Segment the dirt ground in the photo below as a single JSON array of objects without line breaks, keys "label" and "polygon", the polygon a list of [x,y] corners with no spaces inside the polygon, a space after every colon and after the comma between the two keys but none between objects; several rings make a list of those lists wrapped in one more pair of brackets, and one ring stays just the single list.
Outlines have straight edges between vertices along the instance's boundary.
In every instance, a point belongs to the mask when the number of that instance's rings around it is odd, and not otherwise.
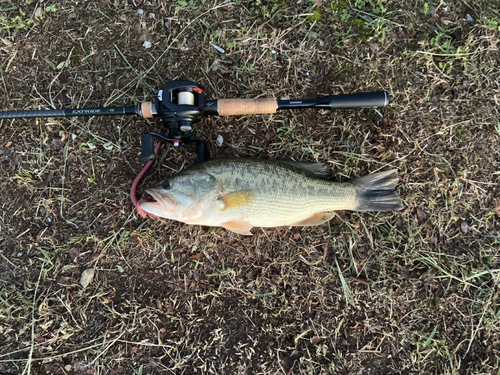
[{"label": "dirt ground", "polygon": [[[223,230],[139,217],[128,197],[131,183],[144,164],[139,159],[141,133],[164,130],[160,123],[131,116],[0,120],[0,374],[498,374],[500,363],[500,187],[500,20],[499,1],[387,1],[383,0],[125,1],[4,0],[0,2],[0,98],[2,111],[134,105],[154,98],[160,86],[172,80],[189,79],[203,85],[208,99],[270,97],[300,99],[345,93],[385,90],[391,93],[391,106],[378,110],[288,110],[269,115],[206,118],[195,126],[197,137],[207,139],[212,157],[247,156],[328,163],[333,179],[339,181],[397,167],[402,177],[397,189],[406,206],[401,212],[377,213],[339,212],[328,224],[307,228],[255,228],[253,237],[239,235]],[[165,147],[138,191],[196,161],[194,147]],[[82,272],[94,268],[94,277],[85,289],[80,283]]]}]

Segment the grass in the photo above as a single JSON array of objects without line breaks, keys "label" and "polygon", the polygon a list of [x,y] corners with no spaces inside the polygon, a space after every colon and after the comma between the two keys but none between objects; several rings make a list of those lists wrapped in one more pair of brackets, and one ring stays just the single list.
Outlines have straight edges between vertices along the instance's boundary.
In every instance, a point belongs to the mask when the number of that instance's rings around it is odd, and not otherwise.
[{"label": "grass", "polygon": [[[127,198],[131,181],[141,168],[138,140],[144,130],[159,130],[162,125],[133,117],[8,120],[0,121],[0,188],[4,195],[0,211],[0,373],[102,374],[285,373],[293,351],[299,353],[292,374],[495,374],[500,361],[497,289],[500,265],[499,202],[500,135],[498,109],[498,16],[493,6],[452,4],[438,5],[417,0],[413,5],[381,1],[233,2],[213,1],[159,2],[157,7],[145,2],[73,2],[59,0],[0,6],[0,62],[2,107],[6,110],[134,105],[153,97],[164,82],[188,78],[203,84],[208,98],[267,97],[304,98],[384,89],[391,93],[391,105],[383,110],[321,112],[312,110],[279,112],[273,115],[206,119],[195,125],[198,135],[208,140],[213,157],[252,156],[326,162],[335,181],[396,167],[402,176],[398,189],[406,208],[398,213],[339,213],[322,227],[256,229],[253,237],[238,236],[219,228],[206,228],[138,217]],[[140,189],[196,161],[192,147],[166,147]],[[95,267],[94,281],[84,289],[79,282],[82,271]],[[223,135],[223,146],[216,146],[217,135]],[[426,14],[436,6],[438,18]],[[222,55],[211,44],[225,48]]]}]

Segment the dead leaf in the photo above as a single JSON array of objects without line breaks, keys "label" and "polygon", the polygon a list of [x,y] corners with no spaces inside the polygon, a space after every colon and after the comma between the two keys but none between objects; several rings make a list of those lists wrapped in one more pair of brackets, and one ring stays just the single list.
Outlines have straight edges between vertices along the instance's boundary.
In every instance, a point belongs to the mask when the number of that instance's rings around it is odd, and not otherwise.
[{"label": "dead leaf", "polygon": [[73,368],[75,372],[84,372],[86,369],[87,365],[83,362],[76,362],[73,364]]},{"label": "dead leaf", "polygon": [[299,357],[299,356],[298,352],[294,350],[290,356],[291,357],[286,358],[281,361],[281,364],[286,375],[291,375],[294,367]]},{"label": "dead leaf", "polygon": [[167,334],[167,330],[166,329],[162,327],[160,330],[160,337],[163,341],[163,339],[166,335]]},{"label": "dead leaf", "polygon": [[71,164],[77,161],[77,157],[72,153],[68,156],[68,163]]},{"label": "dead leaf", "polygon": [[188,261],[196,260],[201,258],[205,255],[202,253],[198,253],[193,255],[188,258]]},{"label": "dead leaf", "polygon": [[133,232],[133,233],[130,234],[131,242],[135,244],[139,244],[141,241],[139,237],[138,238],[138,234]]},{"label": "dead leaf", "polygon": [[457,28],[451,35],[453,38],[459,41],[463,40],[462,39],[462,30]]},{"label": "dead leaf", "polygon": [[498,206],[494,208],[493,212],[496,217],[500,217],[500,203]]},{"label": "dead leaf", "polygon": [[11,141],[7,142],[8,143],[4,146],[7,147],[11,147],[13,143],[14,142]]},{"label": "dead leaf", "polygon": [[35,333],[34,338],[37,343],[41,343],[45,341],[45,338],[40,334],[39,333]]},{"label": "dead leaf", "polygon": [[320,337],[316,336],[315,336],[311,338],[311,343],[314,345],[318,345],[321,341]]},{"label": "dead leaf", "polygon": [[400,42],[408,38],[406,34],[403,32],[402,28],[396,28],[395,30],[396,38],[396,42]]},{"label": "dead leaf", "polygon": [[80,284],[85,288],[92,282],[94,275],[95,272],[93,268],[91,268],[84,271],[83,270],[80,280]]},{"label": "dead leaf", "polygon": [[54,175],[54,171],[51,170],[45,177],[43,181],[40,185],[40,188],[44,188],[43,189],[47,187],[49,183],[52,179]]},{"label": "dead leaf", "polygon": [[79,255],[79,251],[78,249],[73,247],[73,248],[70,249],[68,257],[69,257],[70,261],[70,262],[74,262],[75,260]]},{"label": "dead leaf", "polygon": [[351,280],[364,285],[369,286],[371,285],[371,281],[361,278],[354,276],[350,276],[350,278]]},{"label": "dead leaf", "polygon": [[433,16],[427,20],[427,24],[428,23],[432,25],[433,25],[438,22],[439,18],[439,16],[437,15],[435,15]]},{"label": "dead leaf", "polygon": [[294,237],[294,240],[299,240],[301,237],[300,233],[295,233],[293,237]]},{"label": "dead leaf", "polygon": [[119,366],[116,370],[112,370],[109,374],[110,375],[120,375],[125,373],[125,368],[121,366]]},{"label": "dead leaf", "polygon": [[54,148],[55,150],[59,150],[63,148],[64,147],[64,143],[58,138],[53,138],[51,142],[51,144]]},{"label": "dead leaf", "polygon": [[267,131],[265,135],[266,140],[268,141],[273,137],[274,133],[271,129]]},{"label": "dead leaf", "polygon": [[375,43],[371,43],[370,46],[370,50],[371,48],[372,52],[378,52],[380,50],[380,46],[379,45]]},{"label": "dead leaf", "polygon": [[130,348],[130,352],[135,354],[136,352],[137,354],[138,349],[139,348],[135,346]]},{"label": "dead leaf", "polygon": [[422,224],[426,222],[427,220],[427,214],[422,209],[418,208],[417,209],[417,215],[418,221]]},{"label": "dead leaf", "polygon": [[10,48],[13,47],[13,43],[10,41],[6,39],[2,38],[0,38],[5,45]]},{"label": "dead leaf", "polygon": [[67,284],[65,285],[69,284],[70,278],[65,276],[59,276],[57,279],[57,283],[60,284]]}]

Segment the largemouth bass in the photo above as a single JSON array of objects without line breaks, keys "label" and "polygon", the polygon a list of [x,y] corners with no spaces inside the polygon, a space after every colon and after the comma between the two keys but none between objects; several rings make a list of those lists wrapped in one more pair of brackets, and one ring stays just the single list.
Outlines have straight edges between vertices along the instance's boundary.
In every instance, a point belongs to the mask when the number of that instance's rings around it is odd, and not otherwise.
[{"label": "largemouth bass", "polygon": [[141,202],[140,207],[152,215],[191,224],[209,226],[221,226],[238,234],[251,235],[252,227],[305,226],[320,225],[331,219],[336,210],[371,211],[381,211],[400,210],[403,206],[401,200],[394,190],[399,179],[397,169],[372,174],[343,183],[332,182],[321,179],[329,174],[326,167],[319,164],[309,163],[237,158],[239,159],[216,159],[191,166],[146,191],[154,198],[157,202]]}]

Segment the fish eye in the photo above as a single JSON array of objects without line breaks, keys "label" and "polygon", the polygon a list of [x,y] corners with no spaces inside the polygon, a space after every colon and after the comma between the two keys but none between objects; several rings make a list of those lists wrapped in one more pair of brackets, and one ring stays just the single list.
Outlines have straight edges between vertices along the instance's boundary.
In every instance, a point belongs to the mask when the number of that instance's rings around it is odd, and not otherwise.
[{"label": "fish eye", "polygon": [[171,184],[167,181],[162,185],[163,189],[167,190],[171,189]]}]

